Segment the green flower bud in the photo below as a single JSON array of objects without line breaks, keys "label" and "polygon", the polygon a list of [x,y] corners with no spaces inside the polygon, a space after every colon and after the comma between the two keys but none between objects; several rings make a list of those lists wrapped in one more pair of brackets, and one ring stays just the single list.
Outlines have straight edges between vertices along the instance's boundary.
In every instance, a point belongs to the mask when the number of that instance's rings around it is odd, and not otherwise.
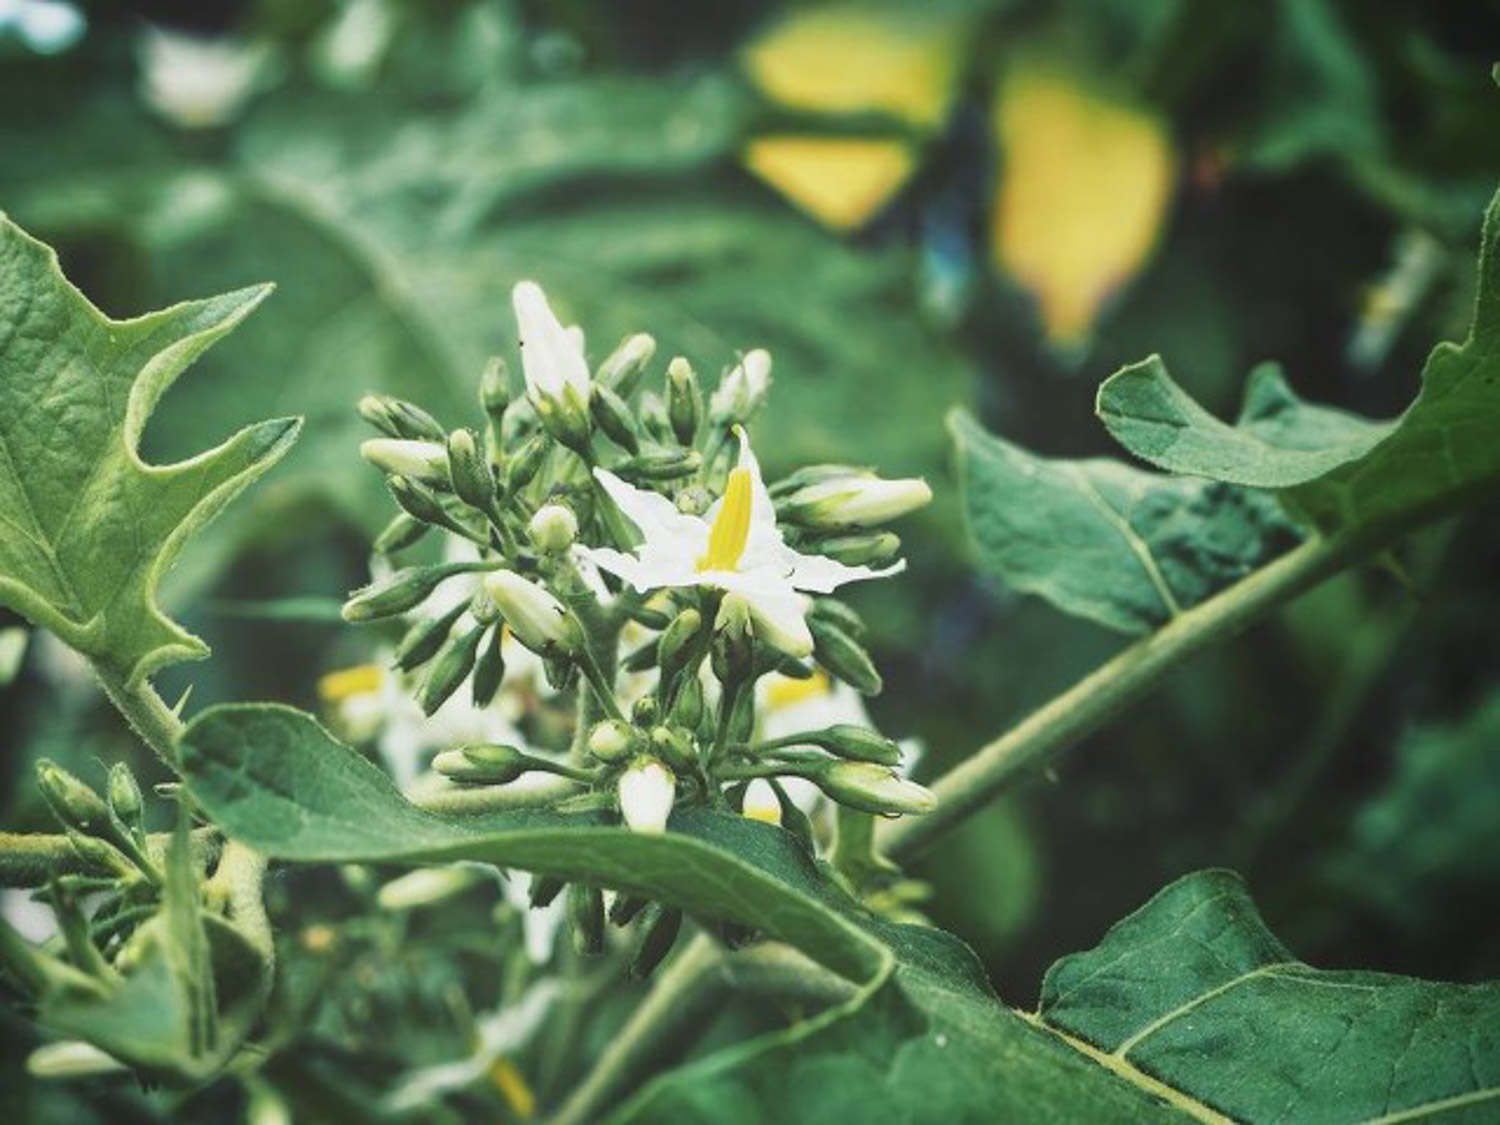
[{"label": "green flower bud", "polygon": [[567,914],[575,949],[580,956],[591,957],[600,955],[604,948],[604,923],[605,919],[602,893],[599,889],[576,883],[568,886]]},{"label": "green flower bud", "polygon": [[482,408],[494,424],[498,425],[512,397],[512,393],[506,363],[500,356],[492,356],[488,361],[479,383],[479,401]]},{"label": "green flower bud", "polygon": [[902,754],[898,744],[872,730],[853,724],[836,724],[823,730],[811,732],[798,737],[808,744],[818,746],[841,757],[889,766],[899,765]]},{"label": "green flower bud", "polygon": [[533,544],[541,551],[551,554],[560,554],[568,550],[576,539],[578,532],[578,520],[569,508],[561,504],[551,503],[539,508],[528,524],[528,533]]},{"label": "green flower bud", "polygon": [[641,924],[641,943],[631,963],[630,975],[638,980],[649,978],[674,945],[680,931],[682,920],[682,910],[653,903],[646,908]]},{"label": "green flower bud", "polygon": [[602,384],[596,383],[592,389],[590,404],[591,413],[600,428],[614,443],[632,454],[639,454],[640,442],[636,424],[627,405],[619,395]]},{"label": "green flower bud", "polygon": [[38,784],[44,798],[53,812],[64,825],[86,832],[99,832],[109,825],[108,811],[104,800],[89,786],[73,774],[46,758],[37,761],[36,769]]},{"label": "green flower bud", "polygon": [[444,432],[440,424],[427,412],[414,404],[389,395],[370,394],[361,398],[357,406],[360,415],[369,423],[395,439],[409,439],[439,442],[444,441]]},{"label": "green flower bud", "polygon": [[645,729],[655,725],[659,718],[659,707],[655,698],[648,695],[637,700],[632,708],[632,720],[636,726]]},{"label": "green flower bud", "polygon": [[503,785],[514,781],[524,773],[533,768],[533,758],[515,747],[498,744],[477,744],[440,752],[433,760],[432,769],[452,780],[469,783]]},{"label": "green flower bud", "polygon": [[724,596],[715,618],[711,649],[714,673],[721,683],[743,680],[752,672],[754,649],[750,604],[741,594],[729,593]]},{"label": "green flower bud", "polygon": [[118,848],[102,839],[84,834],[68,824],[65,832],[74,851],[88,868],[117,877],[137,875],[137,869]]},{"label": "green flower bud", "polygon": [[447,453],[453,490],[465,503],[483,512],[488,512],[494,500],[496,491],[494,479],[479,446],[477,436],[468,429],[456,429],[447,436]]},{"label": "green flower bud", "polygon": [[669,716],[671,723],[691,731],[698,728],[704,715],[705,707],[702,683],[697,675],[687,675],[680,680]]},{"label": "green flower bud", "polygon": [[814,655],[819,664],[864,695],[876,695],[882,690],[882,680],[868,654],[861,645],[840,628],[825,619],[810,617],[807,623],[814,639]]},{"label": "green flower bud", "polygon": [[686,447],[692,444],[703,415],[703,397],[696,374],[685,358],[678,356],[673,359],[667,368],[667,414],[673,432],[679,442]]},{"label": "green flower bud", "polygon": [[684,488],[678,493],[675,503],[678,510],[684,514],[699,516],[704,515],[713,504],[714,498],[710,492],[701,485],[693,484]]},{"label": "green flower bud", "polygon": [[703,624],[702,616],[697,609],[689,607],[680,612],[662,632],[658,649],[658,659],[664,680],[670,680],[691,663],[696,655],[701,660],[702,651],[698,644]]},{"label": "green flower bud", "polygon": [[123,762],[117,762],[110,768],[107,795],[109,807],[119,821],[129,829],[138,829],[143,812],[143,798],[141,789],[131,769]]},{"label": "green flower bud", "polygon": [[578,667],[568,656],[559,657],[543,657],[543,665],[546,682],[558,693],[570,691],[576,684],[579,676]]},{"label": "green flower bud", "polygon": [[841,464],[823,463],[803,467],[781,479],[768,485],[768,493],[774,498],[785,497],[803,488],[835,480],[874,478],[876,474],[871,468]]},{"label": "green flower bud", "polygon": [[670,480],[691,475],[699,471],[702,465],[702,454],[695,450],[663,449],[645,452],[617,467],[617,475],[631,482]]},{"label": "green flower bud", "polygon": [[617,719],[606,719],[596,724],[590,732],[587,747],[590,754],[598,760],[609,763],[621,762],[633,755],[640,746],[640,737],[630,724]]},{"label": "green flower bud", "polygon": [[574,614],[545,589],[510,570],[497,570],[488,574],[483,581],[484,589],[500,608],[514,635],[521,643],[544,657],[570,656],[580,652],[585,642],[583,627]]},{"label": "green flower bud", "polygon": [[493,700],[503,680],[505,668],[503,653],[503,629],[495,629],[476,662],[471,681],[473,705],[477,708],[488,707]]},{"label": "green flower bud", "polygon": [[727,738],[732,743],[743,743],[748,741],[753,734],[755,722],[755,703],[753,690],[742,690],[736,696],[727,728]]},{"label": "green flower bud", "polygon": [[933,811],[937,805],[937,799],[931,791],[916,783],[901,777],[888,767],[861,761],[837,761],[805,774],[832,799],[851,808],[879,815],[924,814]]},{"label": "green flower bud", "polygon": [[626,926],[649,904],[649,900],[634,895],[617,894],[608,911],[608,919],[610,923],[618,927]]},{"label": "green flower bud", "polygon": [[535,477],[549,448],[550,442],[545,434],[538,433],[532,435],[506,462],[504,469],[505,488],[507,493],[513,493],[524,487]]},{"label": "green flower bud", "polygon": [[799,839],[810,855],[817,855],[816,833],[809,817],[791,799],[779,781],[773,777],[768,780],[779,801],[781,810],[781,826]]},{"label": "green flower bud", "polygon": [[869,532],[820,540],[808,545],[809,552],[826,556],[851,566],[877,566],[891,562],[899,555],[901,544],[900,538],[892,532]]},{"label": "green flower bud", "polygon": [[624,339],[599,367],[595,376],[596,383],[603,384],[622,398],[628,398],[638,384],[646,366],[655,354],[656,342],[650,334],[638,333]]},{"label": "green flower bud", "polygon": [[676,773],[683,773],[691,771],[695,764],[696,758],[693,741],[688,732],[678,727],[659,725],[650,730],[648,737],[652,753]]},{"label": "green flower bud", "polygon": [[401,476],[389,476],[387,480],[387,485],[397,503],[407,515],[425,524],[444,528],[467,538],[471,533],[461,522],[446,510],[435,492],[414,479]]},{"label": "green flower bud", "polygon": [[627,655],[622,661],[622,667],[625,671],[634,672],[643,672],[657,665],[660,639],[656,637],[649,640]]},{"label": "green flower bud", "polygon": [[818,529],[836,530],[871,527],[902,516],[931,502],[931,488],[920,478],[889,480],[873,477],[859,476],[833,479],[804,487],[776,502],[777,517]]},{"label": "green flower bud", "polygon": [[528,894],[530,907],[534,909],[541,909],[547,907],[567,885],[565,881],[559,877],[547,875],[533,875],[531,880]]},{"label": "green flower bud", "polygon": [[834,625],[856,640],[862,639],[866,631],[865,623],[855,610],[846,603],[833,597],[824,596],[813,599],[810,616],[820,618]]},{"label": "green flower bud", "polygon": [[395,650],[393,666],[402,671],[411,671],[435,656],[449,636],[454,625],[466,608],[465,603],[460,603],[438,618],[421,620],[412,625],[402,637]]},{"label": "green flower bud", "polygon": [[411,478],[431,487],[447,490],[450,486],[446,448],[441,441],[390,439],[370,439],[361,444],[360,453],[365,460],[387,474]]},{"label": "green flower bud", "polygon": [[397,514],[375,540],[373,546],[373,551],[378,554],[391,554],[410,546],[417,542],[429,529],[430,525],[404,511]]},{"label": "green flower bud", "polygon": [[429,566],[404,568],[353,593],[342,609],[342,616],[348,623],[361,623],[406,612],[420,603],[445,579],[457,574],[486,569],[484,564],[456,562]]},{"label": "green flower bud", "polygon": [[580,399],[572,392],[572,388],[566,388],[561,398],[536,397],[531,401],[544,428],[556,441],[568,448],[581,453],[587,450],[591,432],[591,420],[588,403]]},{"label": "green flower bud", "polygon": [[458,636],[450,638],[433,661],[423,682],[417,693],[416,699],[424,714],[430,716],[448,699],[473,669],[479,645],[488,626],[478,625]]}]

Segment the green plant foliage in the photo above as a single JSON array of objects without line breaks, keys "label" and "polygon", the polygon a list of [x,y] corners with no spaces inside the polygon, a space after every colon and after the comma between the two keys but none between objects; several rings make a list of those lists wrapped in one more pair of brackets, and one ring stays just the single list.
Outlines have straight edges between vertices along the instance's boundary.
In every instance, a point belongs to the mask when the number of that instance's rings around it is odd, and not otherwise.
[{"label": "green plant foliage", "polygon": [[1292,1113],[1299,1122],[1342,1122],[1408,1119],[1450,1112],[1455,1120],[1481,1120],[1493,1112],[1500,1084],[1500,984],[1452,985],[1370,972],[1317,970],[1297,961],[1265,927],[1241,879],[1229,871],[1206,871],[1187,876],[1164,889],[1146,905],[1113,927],[1097,947],[1060,960],[1046,975],[1038,1014],[1042,1021],[1092,1046],[1110,1066],[1138,1068],[1230,1119],[1268,1122]]},{"label": "green plant foliage", "polygon": [[242,430],[222,445],[177,464],[156,467],[142,462],[136,448],[157,400],[196,357],[239,323],[270,291],[265,286],[189,303],[129,321],[108,320],[63,278],[52,251],[0,216],[0,451],[0,518],[8,528],[0,542],[0,599],[133,684],[167,663],[206,656],[205,645],[163,615],[155,604],[157,585],[187,537],[285,453],[298,431],[295,419],[264,422]]},{"label": "green plant foliage", "polygon": [[1127,633],[1150,632],[1180,612],[1242,577],[1296,540],[1296,533],[1269,497],[1223,484],[1146,472],[1108,459],[1069,460],[1041,458],[988,433],[966,414],[956,412],[950,419],[967,528],[982,568],[1019,590],[1041,596],[1060,609]]},{"label": "green plant foliage", "polygon": [[1475,311],[1469,334],[1463,344],[1440,343],[1428,360],[1417,397],[1398,420],[1380,425],[1327,409],[1308,406],[1292,395],[1274,372],[1263,368],[1252,375],[1239,423],[1232,427],[1214,418],[1174,383],[1157,357],[1123,369],[1100,386],[1097,412],[1113,436],[1135,454],[1162,468],[1228,482],[1280,491],[1289,507],[1325,531],[1357,532],[1448,510],[1494,486],[1500,472],[1500,328],[1500,199],[1497,195],[1488,209],[1481,241]]}]

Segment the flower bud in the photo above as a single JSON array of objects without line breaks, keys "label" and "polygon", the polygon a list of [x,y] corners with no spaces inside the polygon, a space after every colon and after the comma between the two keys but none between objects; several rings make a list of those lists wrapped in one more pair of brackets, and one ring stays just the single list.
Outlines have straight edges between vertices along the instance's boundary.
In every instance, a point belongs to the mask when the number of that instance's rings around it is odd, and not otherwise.
[{"label": "flower bud", "polygon": [[348,623],[361,623],[406,612],[421,602],[445,579],[459,573],[471,572],[483,567],[474,563],[457,562],[430,566],[403,568],[354,592],[342,608],[342,617]]},{"label": "flower bud", "polygon": [[703,485],[693,484],[684,488],[678,493],[675,502],[678,511],[688,515],[700,516],[706,513],[715,500],[712,495]]},{"label": "flower bud", "polygon": [[686,667],[697,653],[701,660],[701,651],[696,645],[701,632],[703,623],[701,614],[697,609],[689,607],[681,611],[666,627],[660,635],[657,655],[664,679],[669,680]]},{"label": "flower bud", "polygon": [[376,893],[376,905],[382,909],[395,912],[409,910],[443,901],[462,893],[483,880],[485,875],[471,866],[450,865],[420,868],[397,877],[383,884]]},{"label": "flower bud", "polygon": [[465,503],[481,511],[488,512],[493,502],[496,490],[494,479],[474,433],[467,429],[456,429],[447,436],[447,453],[453,490]]},{"label": "flower bud", "polygon": [[781,518],[815,528],[833,530],[871,527],[907,514],[929,503],[932,497],[931,488],[920,477],[890,480],[873,477],[851,477],[834,479],[802,488],[777,502],[777,514]]},{"label": "flower bud", "polygon": [[64,825],[86,832],[100,831],[109,824],[108,811],[104,801],[92,788],[73,774],[44,757],[36,763],[37,780],[43,796],[55,815]]},{"label": "flower bud", "polygon": [[122,1071],[126,1068],[121,1062],[92,1044],[79,1040],[64,1040],[44,1045],[33,1050],[26,1060],[26,1070],[34,1077],[41,1079],[78,1079]]},{"label": "flower bud", "polygon": [[630,975],[637,979],[646,979],[651,975],[674,945],[680,931],[682,920],[682,910],[653,903],[646,909],[641,925],[641,943],[630,965]]},{"label": "flower bud", "polygon": [[882,689],[882,680],[868,654],[862,646],[840,628],[825,619],[810,617],[807,622],[814,641],[813,653],[819,664],[864,695],[877,695]]},{"label": "flower bud", "polygon": [[548,410],[582,409],[588,400],[590,379],[580,342],[567,331],[553,313],[541,288],[533,281],[522,281],[513,288],[512,300],[518,326],[527,394],[545,423]]},{"label": "flower bud", "polygon": [[764,400],[769,388],[771,365],[771,356],[764,349],[754,349],[744,355],[740,363],[726,374],[710,399],[709,415],[714,424],[725,425],[746,422]]},{"label": "flower bud", "polygon": [[444,440],[444,432],[440,424],[427,412],[414,404],[389,395],[370,394],[361,398],[357,406],[360,415],[368,422],[392,438],[440,442]]},{"label": "flower bud", "polygon": [[769,484],[767,490],[772,497],[778,499],[788,496],[806,487],[834,480],[873,478],[877,475],[872,469],[866,467],[829,463],[822,463],[802,467],[787,476]]},{"label": "flower bud", "polygon": [[702,682],[696,674],[689,674],[680,680],[669,715],[670,721],[677,726],[690,730],[696,730],[704,717],[705,706]]},{"label": "flower bud", "polygon": [[648,905],[650,900],[633,895],[617,894],[609,908],[608,913],[608,919],[610,923],[618,927],[626,926]]},{"label": "flower bud", "polygon": [[433,758],[432,769],[452,780],[469,783],[503,785],[513,781],[532,768],[532,758],[513,746],[497,744],[477,744],[440,752]]},{"label": "flower bud", "polygon": [[820,540],[808,546],[810,553],[822,555],[851,566],[877,566],[892,562],[900,553],[901,539],[892,532],[868,532]]},{"label": "flower bud", "polygon": [[483,583],[485,590],[499,607],[517,640],[545,658],[578,654],[585,642],[584,630],[574,614],[545,589],[510,570],[496,570],[486,576]]},{"label": "flower bud", "polygon": [[109,806],[115,817],[128,829],[138,829],[143,812],[143,798],[141,789],[131,769],[123,762],[117,762],[110,768],[107,794]]},{"label": "flower bud", "polygon": [[424,680],[417,693],[416,700],[426,716],[431,716],[451,696],[473,669],[479,645],[487,628],[484,624],[477,626],[448,640],[433,661]]},{"label": "flower bud", "polygon": [[836,724],[820,731],[810,732],[800,738],[808,744],[818,746],[841,757],[890,766],[899,765],[902,754],[898,744],[874,731],[854,724]]},{"label": "flower bud", "polygon": [[856,640],[862,639],[866,631],[865,623],[856,611],[846,603],[833,597],[823,596],[814,599],[809,612],[809,617],[820,618],[831,623]]},{"label": "flower bud", "polygon": [[430,525],[403,511],[396,515],[374,541],[372,548],[376,554],[392,554],[416,543],[429,529]]},{"label": "flower bud", "polygon": [[703,415],[703,397],[696,374],[685,358],[678,356],[671,361],[667,370],[667,409],[668,419],[675,437],[684,447],[692,444]]},{"label": "flower bud", "polygon": [[751,673],[754,653],[750,604],[741,594],[730,592],[723,597],[715,617],[711,649],[714,674],[723,683],[742,680]]},{"label": "flower bud", "polygon": [[887,767],[868,762],[839,761],[807,774],[828,796],[839,803],[858,810],[880,815],[923,814],[933,811],[938,804],[935,795],[923,786],[903,778]]},{"label": "flower bud", "polygon": [[488,361],[479,383],[479,401],[482,408],[494,424],[498,424],[511,400],[512,395],[507,367],[503,358],[494,355]]},{"label": "flower bud", "polygon": [[545,434],[539,433],[533,435],[513,454],[507,459],[504,469],[504,482],[507,493],[513,493],[524,487],[535,477],[550,446],[550,442]]},{"label": "flower bud", "polygon": [[444,508],[436,493],[413,478],[396,475],[387,478],[387,485],[398,505],[414,519],[428,525],[441,527],[464,537],[469,537],[471,532]]},{"label": "flower bud", "polygon": [[369,463],[387,474],[411,478],[429,486],[447,490],[450,486],[447,452],[444,444],[434,441],[385,438],[367,440],[360,445],[361,456]]},{"label": "flower bud", "polygon": [[461,603],[439,617],[420,620],[413,624],[402,637],[394,653],[393,666],[402,671],[410,671],[425,663],[437,654],[451,632],[454,625],[466,608],[465,603]]},{"label": "flower bud", "polygon": [[625,656],[621,662],[622,669],[628,672],[643,672],[657,666],[660,638],[655,636]]},{"label": "flower bud", "polygon": [[529,522],[528,532],[533,544],[541,551],[552,554],[561,554],[571,547],[578,533],[578,520],[567,506],[553,503],[545,505],[538,509]]},{"label": "flower bud", "polygon": [[696,757],[691,736],[684,729],[663,725],[658,725],[650,729],[648,737],[652,754],[665,763],[668,768],[679,773],[686,773],[694,767]]},{"label": "flower bud", "polygon": [[632,708],[632,720],[636,726],[643,728],[649,728],[655,725],[659,718],[659,707],[655,698],[649,694],[637,700]]},{"label": "flower bud", "polygon": [[488,707],[493,700],[503,680],[505,668],[503,652],[504,630],[498,627],[492,633],[489,642],[485,645],[476,662],[471,681],[473,705],[477,708]]},{"label": "flower bud", "polygon": [[605,762],[620,762],[631,756],[638,747],[639,737],[631,725],[619,719],[607,719],[598,723],[591,729],[587,745],[589,753],[598,760]]},{"label": "flower bud", "polygon": [[618,466],[616,474],[630,482],[671,480],[697,473],[703,464],[702,454],[695,450],[663,449],[645,452]]},{"label": "flower bud", "polygon": [[591,392],[590,409],[594,419],[601,429],[614,443],[632,454],[639,454],[640,444],[636,423],[626,403],[613,391],[601,384],[595,384]]},{"label": "flower bud", "polygon": [[765,778],[753,778],[747,786],[741,804],[742,815],[746,818],[780,826],[782,818],[782,810],[781,803],[775,790]]},{"label": "flower bud", "polygon": [[591,957],[600,955],[604,948],[604,925],[605,919],[602,890],[581,884],[575,883],[568,886],[567,914],[575,949],[580,956]]},{"label": "flower bud", "polygon": [[606,386],[621,398],[628,398],[637,385],[646,366],[655,353],[656,343],[653,337],[644,333],[638,333],[624,339],[600,366],[596,374],[596,382]]},{"label": "flower bud", "polygon": [[623,818],[631,830],[642,833],[660,833],[664,830],[675,796],[675,776],[661,761],[650,757],[640,757],[618,778],[618,798]]}]

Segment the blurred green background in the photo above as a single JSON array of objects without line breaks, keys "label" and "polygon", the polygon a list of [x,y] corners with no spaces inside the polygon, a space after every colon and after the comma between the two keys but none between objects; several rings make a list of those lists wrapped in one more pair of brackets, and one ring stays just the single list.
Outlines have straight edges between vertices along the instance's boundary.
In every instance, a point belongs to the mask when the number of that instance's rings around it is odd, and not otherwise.
[{"label": "blurred green background", "polygon": [[[995,432],[1045,455],[1113,455],[1091,412],[1095,386],[1120,364],[1160,351],[1187,389],[1220,412],[1233,412],[1245,371],[1275,357],[1306,397],[1385,416],[1409,402],[1427,349],[1467,325],[1479,215],[1500,176],[1500,5],[1232,0],[943,2],[919,5],[244,0],[241,4],[0,2],[0,208],[60,251],[68,277],[115,317],[268,279],[278,294],[167,396],[145,436],[148,458],[188,456],[263,416],[306,415],[305,435],[288,460],[187,550],[168,598],[215,656],[162,677],[167,697],[281,699],[316,710],[318,676],[369,658],[373,640],[332,620],[249,618],[229,602],[339,596],[364,580],[368,539],[391,512],[378,479],[358,462],[355,399],[371,388],[418,400],[448,425],[474,422],[474,388],[486,355],[514,349],[507,296],[516,279],[534,276],[587,332],[592,360],[638,329],[710,372],[753,345],[774,353],[775,389],[754,438],[771,470],[837,459],[930,478],[938,501],[903,529],[912,569],[899,581],[857,591],[888,686],[871,708],[886,732],[926,744],[918,776],[931,777],[1120,648],[1122,638],[984,579],[969,559],[951,476],[945,412],[964,404]],[[918,870],[934,886],[928,914],[975,945],[1007,1001],[1029,1006],[1048,962],[1081,947],[1178,873],[1218,864],[1245,871],[1273,929],[1313,965],[1374,967],[1462,981],[1500,976],[1500,525],[1494,505],[1412,542],[1399,560],[1415,592],[1383,569],[1342,576],[1235,643],[1200,656],[1159,693],[943,843]],[[48,827],[29,780],[34,758],[50,755],[89,776],[120,755],[160,780],[75,666],[37,638],[0,698],[0,824]],[[284,894],[283,925],[305,909]],[[0,1035],[31,1036],[9,1015]]]}]

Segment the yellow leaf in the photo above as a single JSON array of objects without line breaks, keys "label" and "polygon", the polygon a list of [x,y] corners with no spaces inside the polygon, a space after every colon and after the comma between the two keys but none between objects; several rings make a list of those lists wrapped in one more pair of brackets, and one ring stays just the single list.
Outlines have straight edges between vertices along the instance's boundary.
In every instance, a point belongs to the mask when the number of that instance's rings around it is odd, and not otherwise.
[{"label": "yellow leaf", "polygon": [[1003,165],[994,204],[992,231],[994,262],[1035,293],[1049,338],[1058,343],[1074,343],[1086,337],[1104,300],[1142,267],[1157,238],[1172,187],[1175,157],[1164,122],[1148,110],[1093,91],[1065,72],[1032,64],[1012,68],[997,91],[992,122]]},{"label": "yellow leaf", "polygon": [[897,139],[781,135],[756,138],[746,144],[742,157],[746,167],[820,222],[841,232],[862,226],[904,183],[916,162],[913,145]]},{"label": "yellow leaf", "polygon": [[966,20],[913,11],[848,4],[834,4],[793,12],[744,50],[744,64],[752,80],[770,98],[793,110],[834,114],[885,113],[921,128],[931,129],[941,125],[953,97],[961,63]]}]

